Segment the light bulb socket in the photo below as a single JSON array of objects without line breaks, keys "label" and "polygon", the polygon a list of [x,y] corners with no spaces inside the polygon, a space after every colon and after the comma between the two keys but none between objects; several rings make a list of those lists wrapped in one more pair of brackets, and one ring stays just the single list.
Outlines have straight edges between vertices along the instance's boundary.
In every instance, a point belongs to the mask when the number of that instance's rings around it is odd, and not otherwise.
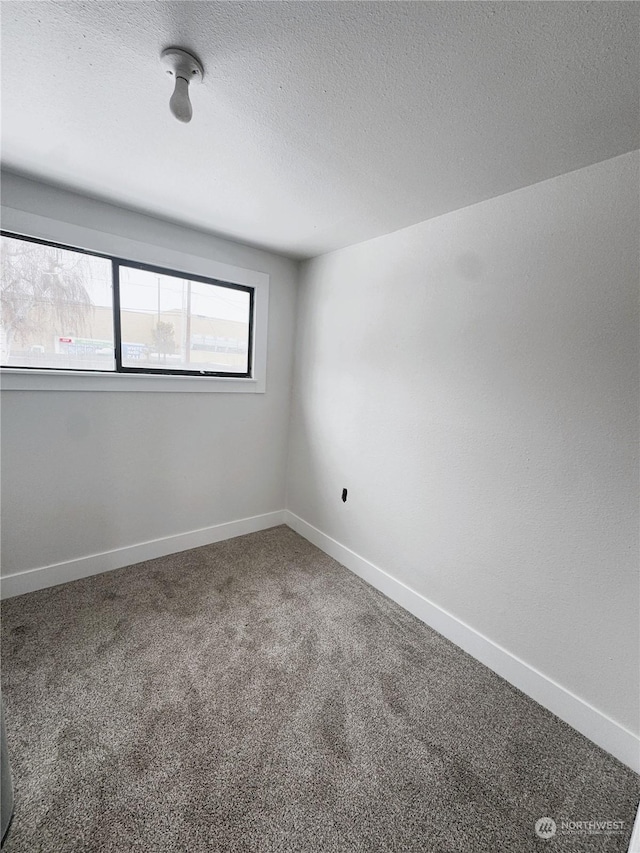
[{"label": "light bulb socket", "polygon": [[161,61],[165,68],[167,74],[174,82],[174,90],[170,102],[170,109],[175,118],[182,122],[187,123],[191,120],[193,112],[189,96],[189,84],[195,82],[202,82],[204,75],[204,69],[198,59],[191,54],[179,48],[170,47],[164,50],[161,55]]},{"label": "light bulb socket", "polygon": [[160,59],[166,70],[167,75],[175,77],[181,77],[187,80],[191,83],[195,82],[202,83],[204,76],[204,69],[200,61],[192,54],[180,48],[174,47],[169,47],[162,51]]}]

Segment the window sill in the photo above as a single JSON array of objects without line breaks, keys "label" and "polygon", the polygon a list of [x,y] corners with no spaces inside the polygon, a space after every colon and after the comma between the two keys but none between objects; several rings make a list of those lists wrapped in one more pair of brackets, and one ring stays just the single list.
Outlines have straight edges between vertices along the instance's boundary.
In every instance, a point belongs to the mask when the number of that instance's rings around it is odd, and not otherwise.
[{"label": "window sill", "polygon": [[0,390],[5,391],[51,391],[126,392],[147,393],[151,392],[172,393],[265,393],[265,380],[218,377],[135,374],[126,374],[111,372],[94,372],[43,370],[23,370],[15,368],[3,368],[0,372]]}]

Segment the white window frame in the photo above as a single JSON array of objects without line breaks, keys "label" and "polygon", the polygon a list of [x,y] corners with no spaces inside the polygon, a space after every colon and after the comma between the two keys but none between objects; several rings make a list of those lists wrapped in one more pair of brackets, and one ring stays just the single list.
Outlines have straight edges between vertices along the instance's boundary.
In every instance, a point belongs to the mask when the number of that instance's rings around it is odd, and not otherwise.
[{"label": "white window frame", "polygon": [[0,369],[0,390],[5,391],[76,391],[214,393],[266,393],[269,287],[269,275],[198,256],[151,244],[3,206],[2,211],[2,229],[17,234],[135,262],[252,287],[254,292],[253,374],[251,378],[174,375],[132,374],[110,372],[23,369],[6,367]]}]

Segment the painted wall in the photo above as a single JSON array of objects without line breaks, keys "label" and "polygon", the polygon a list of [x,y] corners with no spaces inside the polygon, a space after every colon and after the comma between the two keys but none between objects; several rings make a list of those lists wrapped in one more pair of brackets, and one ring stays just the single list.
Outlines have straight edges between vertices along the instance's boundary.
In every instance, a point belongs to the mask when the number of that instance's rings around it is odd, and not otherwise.
[{"label": "painted wall", "polygon": [[285,479],[296,288],[297,262],[157,220],[7,174],[2,180],[2,202],[7,206],[112,235],[135,239],[153,247],[163,247],[270,275],[269,326],[266,394],[2,391],[2,568],[5,575],[282,509],[285,501]]},{"label": "painted wall", "polygon": [[[307,262],[303,268],[298,307],[287,506],[294,513],[435,603],[634,733],[638,731],[639,662],[638,515],[638,155],[637,151]],[[341,502],[342,487],[348,487],[348,503]]]}]

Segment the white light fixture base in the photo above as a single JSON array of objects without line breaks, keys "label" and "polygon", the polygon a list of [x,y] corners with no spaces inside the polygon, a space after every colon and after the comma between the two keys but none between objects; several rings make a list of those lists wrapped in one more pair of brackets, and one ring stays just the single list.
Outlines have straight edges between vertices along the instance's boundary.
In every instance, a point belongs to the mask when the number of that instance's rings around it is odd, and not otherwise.
[{"label": "white light fixture base", "polygon": [[166,74],[175,81],[174,91],[170,101],[170,108],[172,113],[178,120],[186,123],[191,120],[193,111],[189,97],[189,84],[195,82],[201,83],[204,77],[204,68],[198,59],[188,52],[176,47],[170,47],[163,51],[160,58],[162,63],[166,70]]}]

